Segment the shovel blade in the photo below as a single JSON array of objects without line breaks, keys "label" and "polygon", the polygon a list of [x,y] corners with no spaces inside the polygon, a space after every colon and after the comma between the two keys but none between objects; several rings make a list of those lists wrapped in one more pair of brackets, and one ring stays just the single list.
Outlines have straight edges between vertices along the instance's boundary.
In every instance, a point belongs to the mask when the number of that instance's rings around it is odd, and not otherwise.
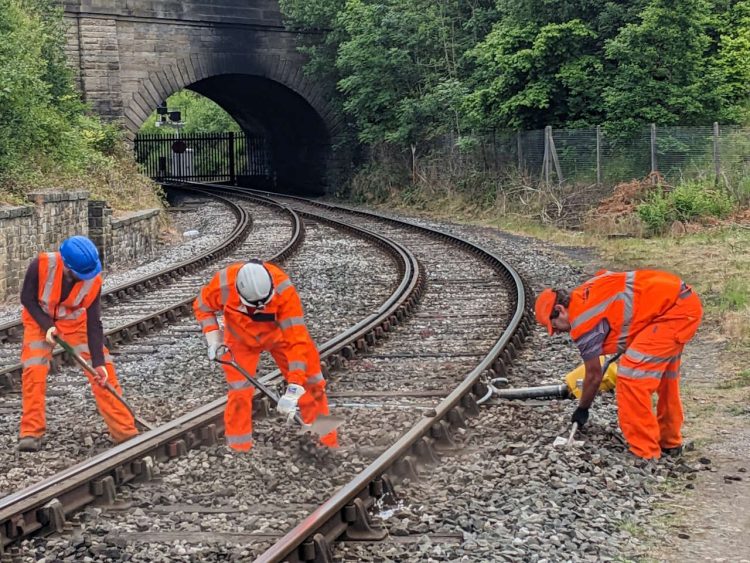
[{"label": "shovel blade", "polygon": [[344,422],[344,418],[342,417],[323,415],[324,416],[319,416],[310,424],[304,424],[300,426],[300,432],[309,432],[320,436],[324,436],[335,430]]},{"label": "shovel blade", "polygon": [[556,437],[552,445],[556,448],[563,447],[567,446],[569,440],[563,437]]}]

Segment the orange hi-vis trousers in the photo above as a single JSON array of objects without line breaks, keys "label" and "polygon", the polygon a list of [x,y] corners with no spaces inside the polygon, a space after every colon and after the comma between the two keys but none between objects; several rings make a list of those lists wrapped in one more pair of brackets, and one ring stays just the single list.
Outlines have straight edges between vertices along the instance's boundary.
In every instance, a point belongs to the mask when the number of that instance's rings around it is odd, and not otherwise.
[{"label": "orange hi-vis trousers", "polygon": [[[53,347],[46,342],[45,334],[36,322],[24,322],[24,332],[22,354],[21,358],[23,367],[22,378],[22,414],[20,428],[20,436],[42,437],[46,429],[45,401],[46,397],[46,383]],[[84,372],[89,379],[98,409],[108,427],[114,442],[119,443],[138,434],[133,417],[124,406],[94,380],[88,373]],[[57,322],[61,338],[67,341],[86,361],[90,360],[86,331],[85,315],[82,322]],[[109,352],[105,347],[104,351],[109,383],[121,394],[121,390]]]},{"label": "orange hi-vis trousers", "polygon": [[[255,389],[237,369],[223,364],[228,390],[224,416],[225,426],[225,436],[228,446],[239,451],[248,451],[253,447],[252,428],[252,402]],[[319,416],[329,414],[328,400],[324,388],[324,384],[305,382],[305,391],[298,403],[301,420],[309,424]],[[265,348],[251,348],[235,341],[227,342],[237,364],[250,374],[255,376],[258,361]],[[287,355],[285,351],[285,345],[283,341],[273,345],[268,351],[273,357],[283,376],[287,380],[288,368]],[[320,438],[321,443],[329,447],[338,447],[336,430]],[[307,371],[311,379],[320,372],[320,362],[310,362]]]},{"label": "orange hi-vis trousers", "polygon": [[[672,448],[682,445],[681,427],[684,419],[679,390],[681,355],[685,344],[695,335],[702,317],[702,305],[697,295],[689,290],[673,307],[638,334],[623,355],[618,368],[616,391],[620,427],[632,453],[642,458],[660,458],[662,448]],[[655,392],[658,396],[655,416],[653,411],[652,397]]]}]

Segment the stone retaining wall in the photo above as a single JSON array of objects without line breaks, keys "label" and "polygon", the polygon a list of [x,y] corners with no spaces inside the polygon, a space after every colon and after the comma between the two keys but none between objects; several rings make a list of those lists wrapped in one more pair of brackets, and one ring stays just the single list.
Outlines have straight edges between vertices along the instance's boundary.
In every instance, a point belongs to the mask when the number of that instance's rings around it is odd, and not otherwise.
[{"label": "stone retaining wall", "polygon": [[126,217],[115,219],[104,201],[88,201],[88,193],[83,191],[34,193],[28,195],[29,205],[19,206],[0,206],[0,301],[17,297],[28,264],[39,252],[57,249],[61,241],[70,236],[78,234],[90,236],[99,249],[105,269],[113,265],[143,260],[154,253],[158,241],[159,229],[159,209],[154,209],[135,212]]}]

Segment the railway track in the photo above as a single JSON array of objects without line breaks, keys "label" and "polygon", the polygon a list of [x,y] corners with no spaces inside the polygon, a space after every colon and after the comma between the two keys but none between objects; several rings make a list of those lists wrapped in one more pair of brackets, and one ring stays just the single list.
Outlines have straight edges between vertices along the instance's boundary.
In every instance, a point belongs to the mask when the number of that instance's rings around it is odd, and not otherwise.
[{"label": "railway track", "polygon": [[[304,280],[295,280],[302,294],[325,290],[326,279],[338,275],[338,271],[330,272],[330,267],[325,265],[325,260],[319,260],[327,251],[345,254],[351,252],[364,253],[363,242],[359,239],[350,238],[342,239],[335,243],[330,242],[335,238],[333,228],[323,224],[309,225],[314,234],[307,238],[319,239],[317,245],[313,247],[311,255],[306,256],[306,261],[316,265]],[[367,294],[357,295],[348,295],[337,290],[331,295],[341,302],[337,304],[329,299],[327,303],[322,304],[326,310],[349,309],[353,315],[362,316],[359,309],[350,302],[359,302],[368,312],[370,307],[378,304],[371,301],[373,297],[377,298],[377,291],[372,290],[379,285],[383,288],[392,286],[392,282],[382,275],[373,277],[367,288]],[[205,346],[193,320],[187,320],[187,326],[182,327],[178,324],[170,330],[177,329],[184,329],[181,339],[192,338],[192,348],[198,351],[195,355],[201,360],[204,367],[207,363],[204,357]],[[147,408],[138,408],[143,406],[142,396],[134,386],[125,379],[123,382],[126,392],[131,392],[131,400],[136,408],[142,412],[152,413],[159,410],[158,405],[151,405]],[[256,246],[256,252],[242,252],[240,256],[229,256],[226,261],[230,262],[235,260],[263,254],[257,250],[267,249],[265,241],[260,239],[255,241]],[[148,339],[141,339],[134,346],[140,347],[139,354],[152,355],[155,351],[149,347]],[[340,327],[329,329],[330,322],[317,323],[323,327],[312,327],[314,333],[339,332]],[[202,397],[204,404],[211,396],[204,393],[205,387],[197,387],[197,396]],[[370,256],[363,268],[368,268],[378,263],[378,257]],[[218,396],[224,393],[223,377],[216,378],[217,382],[221,380],[221,385],[215,385],[213,390],[220,389]],[[170,336],[160,332],[154,337],[161,343]],[[142,388],[148,393],[150,383],[147,378]],[[344,315],[343,320],[349,325],[354,323],[357,319],[347,319]],[[190,368],[190,361],[187,365],[177,366],[184,372],[186,368]],[[12,456],[13,450],[8,447],[7,452]],[[121,359],[116,360],[119,369],[121,365]],[[381,252],[376,251],[388,260],[391,260]],[[8,410],[17,413],[18,407]],[[263,232],[267,233],[269,229],[265,228]],[[293,267],[290,271],[294,274],[295,270]],[[11,460],[7,466],[13,465]],[[63,430],[70,431],[69,427]],[[190,300],[194,299],[194,293]],[[217,269],[221,263],[216,265]],[[202,371],[206,371],[205,366]]]},{"label": "railway track", "polygon": [[[308,220],[321,219],[366,225],[372,237],[398,255],[402,278],[395,292],[361,322],[320,346],[327,363],[336,370],[329,380],[333,404],[348,417],[341,450],[332,452],[310,451],[309,443],[272,431],[273,419],[258,422],[258,432],[275,437],[248,456],[225,456],[216,438],[221,432],[223,398],[159,428],[154,436],[146,435],[34,488],[6,497],[0,505],[0,527],[6,547],[38,531],[63,531],[72,512],[89,501],[117,502],[117,488],[137,480],[150,483],[124,491],[141,513],[106,511],[98,516],[98,524],[125,531],[133,520],[149,520],[161,509],[142,496],[163,495],[186,475],[197,488],[194,498],[209,500],[217,483],[210,470],[218,462],[229,476],[238,476],[232,495],[234,508],[215,529],[209,526],[204,536],[253,539],[253,546],[240,552],[264,560],[325,560],[331,541],[339,537],[377,537],[383,533],[370,527],[366,511],[393,494],[391,476],[414,476],[423,463],[434,462],[440,450],[453,447],[453,434],[460,431],[466,417],[476,411],[475,396],[483,394],[482,374],[498,375],[513,358],[530,325],[525,311],[525,291],[519,277],[502,260],[464,241],[411,224],[403,224],[369,215],[293,200],[289,205]],[[318,489],[305,491],[302,504],[279,498],[293,508],[285,513],[276,506],[254,512],[254,525],[247,525],[245,505],[259,500],[250,491],[286,491],[288,484],[268,481],[269,475],[292,474],[294,483],[320,478],[321,465],[332,473]],[[205,514],[212,508],[193,503],[194,513]],[[161,510],[165,514],[185,513],[174,506]],[[276,455],[290,447],[293,460]],[[279,375],[272,372],[263,378],[272,383]],[[417,258],[424,263],[425,272],[420,274]],[[244,521],[243,533],[231,533]],[[85,528],[87,517],[76,522]]]}]

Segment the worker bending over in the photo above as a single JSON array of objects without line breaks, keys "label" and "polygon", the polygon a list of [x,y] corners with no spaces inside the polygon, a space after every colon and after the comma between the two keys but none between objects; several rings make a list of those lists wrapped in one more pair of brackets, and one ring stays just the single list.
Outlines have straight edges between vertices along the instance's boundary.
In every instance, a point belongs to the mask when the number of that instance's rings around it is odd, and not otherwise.
[{"label": "worker bending over", "polygon": [[[679,392],[681,354],[685,345],[695,334],[702,318],[702,304],[696,293],[678,277],[670,273],[653,270],[639,270],[628,272],[599,271],[596,276],[570,292],[560,289],[546,289],[538,296],[535,307],[536,320],[548,329],[549,334],[569,332],[584,360],[586,373],[581,398],[571,419],[581,427],[587,422],[589,410],[603,377],[599,355],[622,352],[617,375],[616,392],[620,427],[633,453],[642,458],[659,458],[662,453],[673,455],[682,451],[681,426],[684,418]],[[655,417],[652,405],[652,393],[659,394]]]},{"label": "worker bending over", "polygon": [[104,345],[100,298],[102,279],[100,275],[102,267],[96,247],[87,237],[75,236],[64,240],[58,252],[42,253],[30,263],[25,276],[21,292],[22,316],[24,331],[22,353],[22,413],[18,448],[22,451],[37,451],[41,446],[41,440],[46,430],[45,407],[46,382],[56,335],[65,340],[85,359],[90,361],[100,377],[96,380],[85,372],[93,384],[92,388],[98,409],[109,429],[115,443],[120,443],[138,434],[133,417],[103,386],[108,381],[117,391],[121,392],[109,352]]},{"label": "worker bending over", "polygon": [[[219,271],[201,291],[193,305],[195,315],[207,339],[209,360],[215,360],[217,351],[224,344],[230,349],[237,363],[250,374],[255,375],[260,354],[264,351],[270,352],[288,384],[285,395],[279,400],[277,410],[286,415],[294,414],[298,405],[303,422],[310,424],[320,415],[329,415],[328,404],[318,351],[305,326],[302,306],[297,292],[289,278],[281,268],[270,263],[253,260],[247,263],[235,263]],[[246,451],[252,447],[252,402],[254,387],[234,367],[223,365],[229,389],[225,413],[225,434],[228,445],[235,450]],[[337,447],[337,437],[334,431],[321,438],[321,443],[330,447]],[[217,312],[224,312],[224,331],[221,330],[216,316]]]}]

